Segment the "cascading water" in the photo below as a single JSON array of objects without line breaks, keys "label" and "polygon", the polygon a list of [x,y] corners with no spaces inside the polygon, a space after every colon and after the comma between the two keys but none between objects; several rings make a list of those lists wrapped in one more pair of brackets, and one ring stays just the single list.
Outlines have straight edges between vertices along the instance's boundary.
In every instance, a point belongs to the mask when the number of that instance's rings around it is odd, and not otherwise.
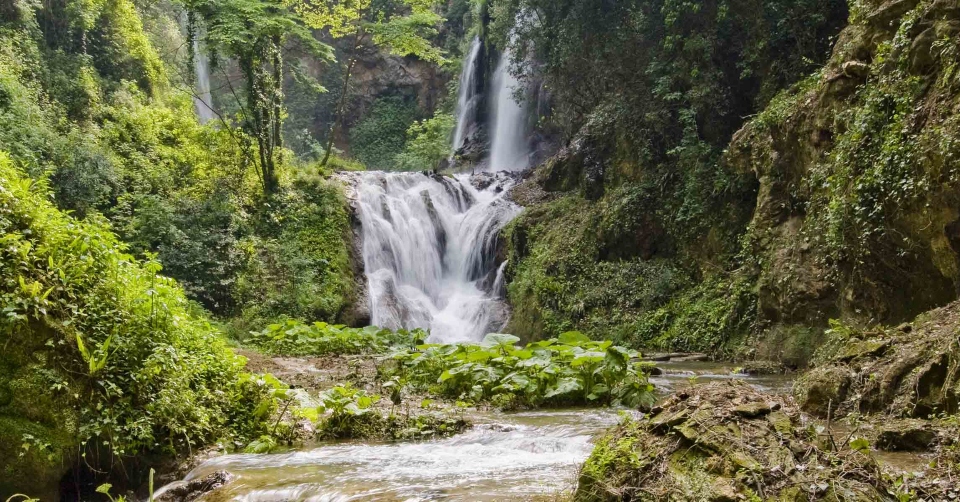
[{"label": "cascading water", "polygon": [[528,167],[530,151],[527,137],[525,105],[515,100],[515,92],[521,89],[519,82],[510,71],[511,52],[509,48],[502,54],[494,76],[495,92],[493,102],[494,103],[491,151],[489,171],[522,171]]},{"label": "cascading water", "polygon": [[462,147],[471,126],[476,122],[476,107],[480,97],[477,91],[477,75],[478,61],[481,48],[481,43],[479,37],[474,37],[460,77],[458,100],[456,112],[457,116],[456,126],[453,138],[452,149],[453,153]]},{"label": "cascading water", "polygon": [[500,330],[507,320],[508,310],[502,299],[502,271],[495,262],[498,233],[520,210],[516,205],[501,196],[514,181],[508,175],[477,175],[483,182],[478,189],[471,184],[469,175],[459,175],[455,178],[417,173],[385,173],[369,172],[356,175],[357,205],[362,227],[362,254],[368,282],[372,324],[387,328],[422,328],[431,330],[431,342],[479,341],[485,334]]},{"label": "cascading water", "polygon": [[198,118],[202,125],[214,119],[214,113],[212,107],[212,98],[210,86],[210,75],[208,59],[201,49],[199,41],[199,37],[195,37],[193,42],[194,58],[194,69],[196,80],[196,93],[193,100]]}]

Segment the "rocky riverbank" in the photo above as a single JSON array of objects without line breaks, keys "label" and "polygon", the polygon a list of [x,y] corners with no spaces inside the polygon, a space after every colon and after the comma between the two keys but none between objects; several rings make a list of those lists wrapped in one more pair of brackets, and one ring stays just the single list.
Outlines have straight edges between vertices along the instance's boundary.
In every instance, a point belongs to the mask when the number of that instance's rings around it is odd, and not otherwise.
[{"label": "rocky riverbank", "polygon": [[582,469],[575,500],[700,500],[723,501],[752,500],[864,500],[954,500],[960,497],[960,421],[957,417],[960,359],[960,301],[896,327],[858,330],[836,323],[814,358],[817,366],[800,377],[794,387],[795,397],[773,395],[736,381],[716,382],[676,390],[640,420],[626,421],[601,440]]}]

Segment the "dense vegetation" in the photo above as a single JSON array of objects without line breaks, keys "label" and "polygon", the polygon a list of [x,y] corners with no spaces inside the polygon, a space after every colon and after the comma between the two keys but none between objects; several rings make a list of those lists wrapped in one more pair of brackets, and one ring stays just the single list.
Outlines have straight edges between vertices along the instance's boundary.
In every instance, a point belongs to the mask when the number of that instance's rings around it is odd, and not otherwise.
[{"label": "dense vegetation", "polygon": [[[314,96],[323,90],[316,75],[338,78],[330,58],[335,41],[316,30],[318,21],[292,4],[270,0],[153,3],[130,0],[35,2],[15,0],[0,6],[0,261],[0,346],[0,493],[4,499],[15,488],[53,500],[65,471],[73,482],[85,485],[94,477],[123,479],[135,489],[147,461],[193,451],[218,440],[231,447],[278,429],[265,424],[277,410],[277,381],[242,374],[243,362],[227,346],[219,326],[240,337],[282,318],[355,321],[357,290],[349,213],[342,186],[328,178],[332,169],[364,169],[357,162],[334,155],[325,169],[318,166],[317,139],[283,127],[296,100],[283,91],[290,88]],[[404,25],[410,3],[382,2],[397,15],[375,34],[384,51],[408,55],[440,53],[422,37],[441,17],[424,15],[434,4],[417,4],[422,15],[414,25]],[[215,120],[203,125],[196,116],[197,59],[209,59],[215,74],[211,103]],[[288,137],[300,138],[298,153],[286,149]],[[432,115],[434,100],[413,118]],[[397,131],[404,140],[412,119]],[[307,72],[305,61],[319,63]]]},{"label": "dense vegetation", "polygon": [[[514,33],[517,43],[534,52],[554,104],[549,124],[572,143],[539,169],[538,182],[548,191],[567,192],[561,198],[528,211],[513,225],[510,299],[521,314],[512,327],[519,335],[580,329],[600,337],[613,330],[623,342],[689,349],[714,349],[750,330],[755,314],[752,286],[727,276],[741,266],[739,241],[751,216],[758,185],[755,180],[720,161],[724,150],[747,116],[759,112],[778,91],[812,71],[827,57],[831,39],[844,24],[847,6],[843,1],[763,2],[543,2],[522,0],[494,2],[494,34],[503,38],[515,11],[536,12],[535,16],[521,17]],[[529,66],[519,59],[521,72]]]},{"label": "dense vegetation", "polygon": [[4,351],[0,357],[0,493],[21,487],[53,500],[63,471],[85,465],[101,470],[119,468],[128,457],[153,452],[177,453],[219,439],[244,440],[261,434],[275,405],[269,398],[270,389],[240,372],[244,363],[227,348],[217,331],[174,281],[159,274],[161,267],[156,261],[140,262],[131,257],[101,219],[77,220],[52,206],[46,184],[30,181],[4,154],[0,156],[0,264],[0,304]]},{"label": "dense vegetation", "polygon": [[[898,322],[955,298],[958,279],[955,201],[958,177],[951,160],[957,156],[956,15],[931,2],[907,2],[898,10],[878,2],[752,2],[680,3],[618,2],[615,6],[576,2],[494,2],[495,19],[508,19],[520,8],[537,14],[521,20],[514,37],[537,55],[538,66],[518,60],[522,72],[542,72],[555,104],[549,124],[568,140],[567,146],[540,167],[531,182],[550,194],[528,202],[528,209],[510,228],[510,299],[517,311],[509,330],[524,336],[575,329],[637,346],[723,351],[753,358],[752,350],[797,366],[807,362],[831,316],[861,323]],[[496,21],[491,30],[503,39],[508,22]],[[760,345],[746,343],[759,334]],[[639,51],[613,50],[630,45]]]},{"label": "dense vegetation", "polygon": [[370,326],[363,328],[352,328],[341,325],[332,325],[322,322],[317,322],[311,325],[288,319],[286,322],[272,324],[260,332],[252,334],[246,341],[251,345],[268,354],[292,356],[302,356],[307,355],[318,356],[330,354],[341,355],[366,354],[382,354],[394,349],[416,347],[425,341],[428,334],[423,330],[418,329],[410,331],[402,330],[393,331]]},{"label": "dense vegetation", "polygon": [[643,366],[636,351],[613,345],[610,341],[596,342],[577,332],[566,332],[559,337],[532,343],[522,347],[515,345],[519,338],[511,335],[490,334],[479,344],[426,345],[392,354],[390,362],[378,368],[382,378],[398,386],[410,385],[428,390],[432,394],[473,402],[490,401],[501,407],[528,407],[570,405],[611,405],[635,407],[653,402],[652,386],[647,382]]}]

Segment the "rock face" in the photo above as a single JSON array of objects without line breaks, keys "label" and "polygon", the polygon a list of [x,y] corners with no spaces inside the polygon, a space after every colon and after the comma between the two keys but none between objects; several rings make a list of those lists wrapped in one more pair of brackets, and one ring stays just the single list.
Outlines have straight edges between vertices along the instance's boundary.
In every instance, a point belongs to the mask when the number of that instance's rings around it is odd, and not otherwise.
[{"label": "rock face", "polygon": [[865,501],[888,500],[887,487],[877,464],[866,455],[852,450],[829,451],[819,445],[815,432],[803,426],[798,409],[788,400],[759,393],[743,382],[720,382],[678,392],[654,409],[648,418],[624,424],[600,441],[582,469],[575,501],[615,500],[687,500],[710,501],[767,500],[792,501],[824,500]]},{"label": "rock face", "polygon": [[960,339],[957,335],[960,324],[960,301],[926,313],[912,322],[899,327],[862,332],[854,330],[833,330],[835,339],[821,350],[824,361],[799,380],[795,388],[803,410],[825,417],[829,408],[834,416],[842,416],[852,412],[883,413],[891,416],[925,418],[933,414],[958,412],[960,408]]},{"label": "rock face", "polygon": [[[840,317],[896,323],[955,299],[960,285],[960,211],[960,178],[956,170],[957,141],[945,139],[960,137],[960,92],[951,81],[957,59],[956,42],[960,37],[960,11],[955,2],[904,0],[864,2],[853,23],[841,33],[827,67],[779,98],[735,135],[723,160],[729,166],[757,177],[759,188],[751,230],[758,274],[759,310],[764,319],[774,323],[822,324],[828,317]],[[937,52],[932,49],[933,40],[950,40],[951,52]]]},{"label": "rock face", "polygon": [[[535,204],[515,224],[511,298],[520,317],[513,322],[517,329],[557,331],[574,328],[606,337],[613,331],[630,343],[662,350],[728,350],[744,357],[768,359],[804,367],[831,319],[841,318],[856,323],[898,323],[955,300],[960,287],[960,140],[960,89],[956,84],[960,55],[960,10],[954,2],[928,0],[862,1],[835,43],[831,58],[821,70],[785,91],[735,133],[715,166],[726,185],[697,194],[690,206],[701,203],[710,208],[695,218],[683,219],[688,206],[675,201],[688,187],[669,183],[683,175],[679,168],[664,175],[637,153],[647,146],[600,119],[587,123],[560,152],[539,166],[536,174],[516,190]],[[612,288],[645,273],[656,275],[641,282],[651,292],[618,304],[640,285],[608,298],[589,287],[588,267],[601,268]],[[581,231],[560,231],[539,223],[548,217]],[[724,214],[703,229],[696,226],[716,212]]]},{"label": "rock face", "polygon": [[179,482],[164,491],[154,499],[158,502],[191,502],[200,498],[226,485],[237,477],[225,471],[218,471],[204,477],[186,482]]}]

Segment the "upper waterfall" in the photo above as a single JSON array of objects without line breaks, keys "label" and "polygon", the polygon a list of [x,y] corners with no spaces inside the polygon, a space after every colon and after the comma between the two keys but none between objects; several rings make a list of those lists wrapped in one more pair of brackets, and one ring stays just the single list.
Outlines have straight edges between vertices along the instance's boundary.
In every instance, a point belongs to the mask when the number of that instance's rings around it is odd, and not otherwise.
[{"label": "upper waterfall", "polygon": [[482,43],[478,37],[474,37],[460,77],[458,99],[456,111],[457,119],[453,139],[451,156],[458,149],[462,147],[470,128],[476,120],[476,106],[480,96],[477,90],[477,79],[478,61]]},{"label": "upper waterfall", "polygon": [[515,93],[523,91],[517,79],[510,71],[511,51],[508,47],[502,54],[494,76],[495,93],[493,97],[493,126],[491,130],[491,153],[488,171],[508,171],[517,172],[526,169],[529,163],[530,149],[527,136],[527,119],[524,103],[515,100]]},{"label": "upper waterfall", "polygon": [[194,69],[196,81],[195,89],[194,104],[200,124],[204,124],[214,119],[214,116],[210,83],[210,73],[208,60],[206,54],[201,51],[199,37],[195,37],[193,41],[194,61]]},{"label": "upper waterfall", "polygon": [[485,334],[502,329],[509,313],[502,297],[502,270],[496,262],[497,242],[500,230],[519,213],[519,207],[502,197],[514,180],[503,173],[478,175],[484,181],[473,187],[468,174],[451,177],[418,173],[393,173],[367,172],[356,175],[357,205],[362,228],[362,253],[369,289],[372,324],[388,328],[423,328],[431,330],[431,342],[479,341]]}]

